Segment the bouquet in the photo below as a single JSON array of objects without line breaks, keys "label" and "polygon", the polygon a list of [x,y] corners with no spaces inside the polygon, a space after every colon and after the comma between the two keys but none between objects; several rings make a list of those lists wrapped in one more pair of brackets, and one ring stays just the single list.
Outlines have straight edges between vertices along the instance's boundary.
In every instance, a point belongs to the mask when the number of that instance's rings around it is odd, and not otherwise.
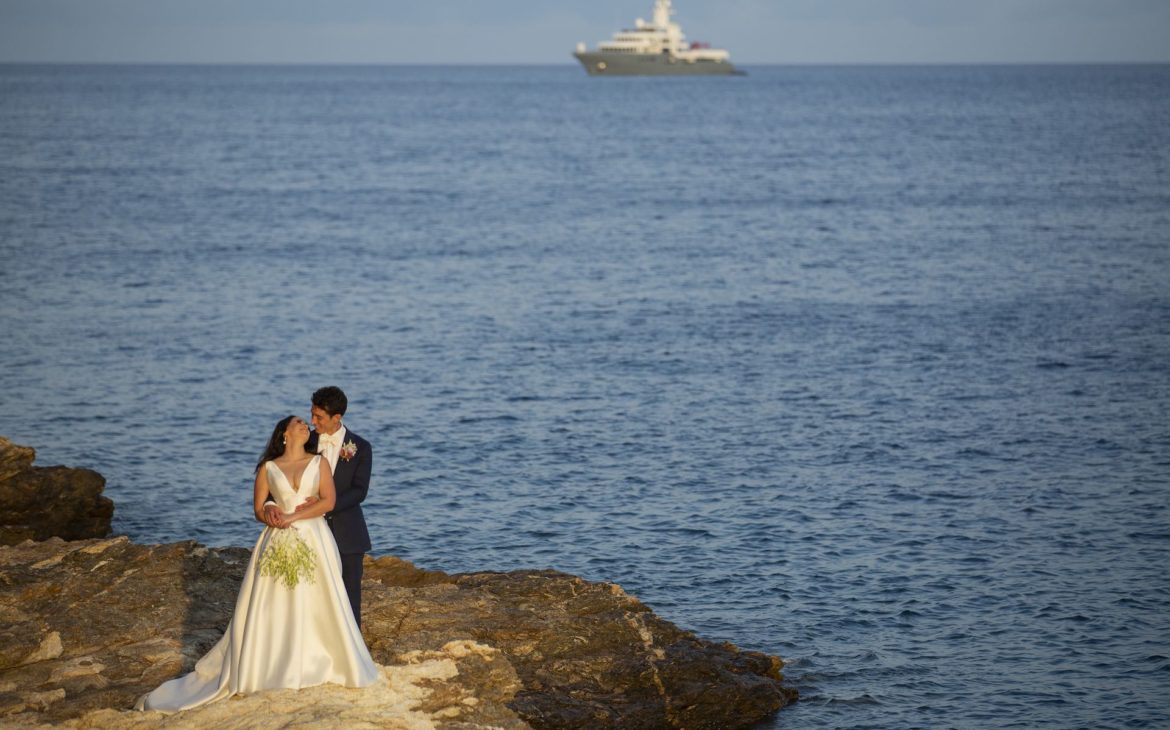
[{"label": "bouquet", "polygon": [[274,577],[285,584],[289,589],[293,589],[302,579],[310,583],[315,582],[315,573],[316,563],[313,551],[294,528],[275,530],[259,560],[260,575]]}]

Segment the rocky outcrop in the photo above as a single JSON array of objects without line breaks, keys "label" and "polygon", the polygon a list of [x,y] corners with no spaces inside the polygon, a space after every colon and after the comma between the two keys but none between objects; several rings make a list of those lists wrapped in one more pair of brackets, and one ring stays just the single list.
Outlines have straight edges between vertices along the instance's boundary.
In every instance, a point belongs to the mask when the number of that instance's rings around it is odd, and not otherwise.
[{"label": "rocky outcrop", "polygon": [[[779,658],[708,642],[656,616],[649,608],[614,584],[594,583],[553,571],[453,574],[421,570],[392,556],[366,561],[362,631],[383,676],[373,687],[357,691],[330,685],[299,691],[271,691],[232,699],[171,716],[130,711],[138,696],[188,670],[223,635],[250,554],[243,548],[208,548],[193,542],[140,546],[123,537],[69,541],[53,538],[0,547],[0,727],[144,728],[425,727],[458,728],[738,728],[752,725],[795,699],[795,692],[782,686]],[[0,448],[0,479],[4,484],[33,470],[31,449]]]},{"label": "rocky outcrop", "polygon": [[109,536],[114,506],[112,501],[102,495],[105,483],[102,476],[90,470],[61,467],[34,467],[35,451],[31,448],[13,444],[6,438],[0,436],[0,545],[13,545],[28,539],[44,540],[54,536],[71,540]]},{"label": "rocky outcrop", "polygon": [[[385,727],[605,728],[732,728],[749,726],[795,698],[780,682],[780,659],[707,642],[664,621],[617,586],[546,571],[450,575],[417,569],[402,560],[387,557],[367,562],[363,630],[375,660],[384,667],[382,681],[368,692],[325,686],[311,691],[266,693],[215,704],[168,718],[167,727],[231,726],[286,727],[295,719],[315,725],[322,717],[346,727],[363,722]],[[119,537],[105,540],[26,542],[0,551],[0,726],[30,727],[44,723],[73,727],[155,727],[163,715],[129,711],[138,696],[188,670],[218,640],[229,620],[249,553],[241,548],[212,549],[190,542],[142,547]],[[277,716],[263,708],[280,706]]]},{"label": "rocky outcrop", "polygon": [[302,691],[265,692],[217,703],[169,717],[157,712],[138,713],[130,709],[137,698],[168,679],[191,670],[196,660],[219,639],[229,620],[249,553],[240,548],[210,549],[191,542],[141,547],[119,537],[105,540],[25,542],[18,546],[0,547],[0,653],[0,727],[54,726],[95,728],[200,727],[282,728],[296,725],[318,727],[412,727],[451,726],[521,728],[528,726],[506,705],[521,687],[516,674],[503,652],[465,637],[396,653],[378,652],[375,658],[382,666],[382,677],[371,689],[353,690],[329,685]]},{"label": "rocky outcrop", "polygon": [[525,571],[452,575],[414,570],[408,563],[388,557],[367,564],[365,634],[376,659],[465,637],[498,648],[508,657],[523,686],[509,705],[532,726],[540,728],[732,728],[750,726],[795,699],[795,692],[782,686],[781,659],[703,640],[654,615],[649,608],[614,584],[591,582],[555,571]]}]

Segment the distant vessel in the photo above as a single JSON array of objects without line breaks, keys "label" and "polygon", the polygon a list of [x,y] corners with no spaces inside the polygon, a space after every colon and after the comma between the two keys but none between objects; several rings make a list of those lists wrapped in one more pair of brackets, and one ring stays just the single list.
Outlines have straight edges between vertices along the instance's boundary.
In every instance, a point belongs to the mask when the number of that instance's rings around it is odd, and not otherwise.
[{"label": "distant vessel", "polygon": [[649,23],[638,17],[634,29],[625,29],[614,33],[612,40],[600,42],[594,50],[587,50],[585,43],[579,43],[574,54],[590,75],[718,75],[743,74],[730,63],[728,50],[711,48],[708,44],[697,42],[687,43],[679,25],[672,21],[673,10],[671,0],[655,0],[653,21]]}]

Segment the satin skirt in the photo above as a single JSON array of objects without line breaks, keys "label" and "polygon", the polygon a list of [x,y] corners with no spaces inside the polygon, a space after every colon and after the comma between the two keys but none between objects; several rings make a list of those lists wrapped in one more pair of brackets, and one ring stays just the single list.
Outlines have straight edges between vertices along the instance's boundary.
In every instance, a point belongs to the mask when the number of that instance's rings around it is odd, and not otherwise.
[{"label": "satin skirt", "polygon": [[263,531],[253,551],[228,628],[218,643],[197,662],[193,672],[167,682],[138,700],[137,709],[171,712],[188,709],[239,694],[247,694],[266,689],[303,688],[329,682],[353,688],[371,685],[379,676],[353,615],[341,576],[340,557],[333,537],[323,517],[295,522],[294,527],[316,555],[315,582],[302,581],[291,589],[274,577],[259,575],[258,559],[277,530],[269,527]]}]

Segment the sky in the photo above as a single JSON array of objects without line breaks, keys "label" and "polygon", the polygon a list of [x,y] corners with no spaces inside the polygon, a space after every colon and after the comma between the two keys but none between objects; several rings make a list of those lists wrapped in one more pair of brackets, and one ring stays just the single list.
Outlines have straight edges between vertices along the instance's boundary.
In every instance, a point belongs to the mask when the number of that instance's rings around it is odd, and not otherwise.
[{"label": "sky", "polygon": [[[0,62],[157,63],[296,63],[541,64],[574,63],[569,54],[581,40],[591,46],[640,17],[650,18],[653,0],[0,0]],[[1170,0],[675,0],[676,19],[691,40],[702,40],[731,51],[732,60],[740,64],[899,63],[1170,62]]]}]

